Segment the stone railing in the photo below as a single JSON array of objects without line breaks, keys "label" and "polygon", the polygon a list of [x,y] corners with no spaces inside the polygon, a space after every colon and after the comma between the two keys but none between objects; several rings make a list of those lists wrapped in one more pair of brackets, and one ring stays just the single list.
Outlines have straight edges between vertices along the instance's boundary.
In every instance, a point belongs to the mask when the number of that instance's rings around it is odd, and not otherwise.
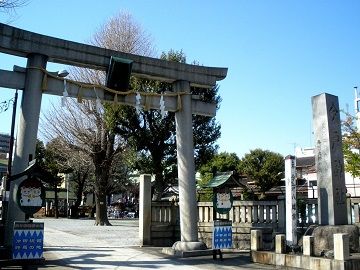
[{"label": "stone railing", "polygon": [[255,228],[263,231],[265,246],[271,248],[273,237],[273,232],[283,232],[283,228],[285,228],[285,219],[281,218],[285,214],[278,214],[282,211],[284,211],[284,201],[234,201],[233,206],[229,213],[220,215],[214,211],[212,202],[198,202],[199,220],[199,238],[209,246],[212,244],[212,239],[213,223],[214,219],[227,219],[232,221],[233,241],[233,247],[241,249],[249,249],[250,245],[250,231]]},{"label": "stone railing", "polygon": [[[214,214],[216,219],[228,219],[233,221],[233,223],[246,224],[276,224],[278,227],[279,215],[279,204],[282,201],[235,201],[232,208],[228,214],[224,214],[214,213],[213,208],[213,202],[198,202],[199,220],[199,224],[204,223],[210,223],[214,221]],[[151,223],[170,223],[174,224],[178,223],[178,206],[170,202],[155,202],[153,201],[151,205]]]},{"label": "stone railing", "polygon": [[232,208],[228,214],[222,214],[214,213],[213,208],[213,202],[198,202],[199,218],[199,223],[203,223],[212,222],[214,219],[214,215],[216,215],[215,219],[227,219],[232,220],[233,223],[246,224],[274,224],[278,225],[278,201],[235,201]]},{"label": "stone railing", "polygon": [[151,222],[154,223],[164,223],[175,224],[178,217],[178,207],[176,206],[172,203],[167,201],[159,202],[153,201],[151,205]]},{"label": "stone railing", "polygon": [[[235,201],[231,210],[228,214],[222,215],[213,212],[213,202],[199,202],[198,207],[199,219],[198,223],[199,229],[199,238],[209,246],[211,246],[214,215],[216,219],[227,219],[232,220],[233,226],[234,247],[243,249],[249,248],[250,242],[250,233],[251,229],[256,228],[263,230],[264,234],[264,240],[272,243],[272,234],[274,231],[279,232],[283,232],[284,225],[279,226],[279,217],[285,216],[278,213],[284,209],[282,205],[284,201]],[[151,243],[154,245],[170,245],[175,241],[180,239],[179,216],[179,209],[177,205],[169,202],[151,202]],[[280,218],[280,222],[284,223],[286,221]]]},{"label": "stone railing", "polygon": [[[265,243],[267,240],[270,246],[273,239],[273,232],[285,233],[285,200],[280,196],[278,201],[234,201],[233,206],[229,213],[221,215],[213,211],[213,202],[198,202],[198,214],[199,238],[209,246],[211,246],[213,223],[214,219],[228,219],[232,221],[233,231],[234,246],[238,248],[248,248],[250,243],[249,240],[250,230],[255,228],[263,230]],[[180,238],[179,217],[179,210],[178,206],[170,202],[151,202],[151,235],[152,243],[158,245],[169,245]],[[303,199],[305,213],[304,217],[298,212],[299,219],[298,226],[305,228],[310,225],[317,224],[318,208],[318,204],[317,199]],[[360,198],[348,198],[348,210],[351,209],[351,214],[349,214],[349,224],[360,223],[360,217],[359,211],[360,207]]]},{"label": "stone railing", "polygon": [[318,202],[316,198],[311,198],[309,199],[305,199],[301,200],[303,201],[305,205],[303,205],[304,209],[304,211],[303,215],[298,211],[298,215],[299,219],[298,223],[300,227],[301,226],[306,227],[310,225],[316,224],[318,220],[317,221],[318,211]]},{"label": "stone railing", "polygon": [[[299,217],[299,225],[301,226],[308,227],[309,225],[318,224],[318,202],[317,198],[311,198],[307,199],[303,199],[305,203],[305,214],[303,218],[300,213],[298,213]],[[360,198],[354,198],[349,197],[347,200],[348,223],[349,224],[353,224],[360,223],[360,215],[359,211],[360,207]],[[301,219],[304,218],[304,220]]]}]

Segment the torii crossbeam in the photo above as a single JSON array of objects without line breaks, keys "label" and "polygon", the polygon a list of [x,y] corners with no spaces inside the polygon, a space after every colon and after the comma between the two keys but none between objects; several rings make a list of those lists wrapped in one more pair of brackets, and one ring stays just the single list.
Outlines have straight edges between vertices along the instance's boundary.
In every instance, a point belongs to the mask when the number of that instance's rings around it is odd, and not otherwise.
[{"label": "torii crossbeam", "polygon": [[[47,62],[51,62],[102,70],[107,70],[111,56],[132,60],[132,76],[151,79],[172,83],[176,95],[165,95],[166,110],[175,112],[179,189],[181,241],[177,247],[184,250],[195,249],[202,245],[198,245],[197,209],[194,156],[193,147],[192,114],[215,116],[216,104],[208,104],[194,98],[190,95],[190,86],[209,88],[215,86],[216,82],[225,78],[227,73],[227,68],[216,68],[185,64],[125,53],[47,36],[27,31],[4,24],[0,24],[0,52],[27,58],[27,66],[25,72],[0,70],[0,87],[23,89],[20,118],[14,160],[13,172],[16,174],[21,172],[28,166],[29,156],[34,157],[42,95],[44,93],[62,95],[64,88],[62,79],[47,76],[45,85],[43,76],[47,74],[46,68]],[[9,205],[12,211],[8,211],[5,240],[5,244],[12,246],[12,225],[15,220],[24,220],[25,216],[17,206],[14,193],[22,180],[18,180],[11,183]],[[96,99],[96,94],[105,101],[114,101],[114,93],[107,94],[103,88],[90,89],[86,88],[82,93],[82,98]],[[141,105],[156,109],[159,109],[159,97],[152,97],[151,99],[143,100]],[[134,95],[118,95],[117,102],[129,105],[135,105]],[[69,96],[78,97],[80,90],[76,83],[67,81],[68,91]]]}]

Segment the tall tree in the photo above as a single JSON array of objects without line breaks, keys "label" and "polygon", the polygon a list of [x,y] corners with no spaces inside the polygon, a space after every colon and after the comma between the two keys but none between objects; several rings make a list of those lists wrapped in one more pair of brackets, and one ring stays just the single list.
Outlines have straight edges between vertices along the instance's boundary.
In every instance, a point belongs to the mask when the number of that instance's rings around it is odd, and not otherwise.
[{"label": "tall tree", "polygon": [[[169,183],[174,182],[177,174],[176,155],[175,113],[168,113],[164,118],[159,110],[142,110],[138,114],[134,108],[124,107],[118,111],[116,118],[117,127],[116,131],[132,145],[136,150],[138,154],[138,159],[135,168],[144,173],[150,173],[155,175],[155,190],[154,199],[159,200],[164,190]],[[198,168],[212,157],[218,147],[214,143],[220,136],[220,125],[216,122],[215,118],[211,118],[202,116],[193,116],[194,151],[196,166]],[[172,91],[172,85],[168,83],[158,82],[141,79],[132,80],[132,89],[139,92],[143,91],[161,93]],[[220,102],[220,98],[217,94],[218,87],[208,89],[191,88],[191,93],[199,96],[203,100],[209,102]],[[161,54],[161,59],[169,61],[174,61],[182,63],[186,62],[185,54],[181,51],[177,51],[171,50],[170,52]]]},{"label": "tall tree", "polygon": [[221,172],[232,171],[236,171],[239,164],[240,160],[236,153],[234,153],[222,152],[218,154],[215,154],[211,160],[207,163],[202,166],[201,167],[199,171],[203,175],[207,173],[216,174],[214,173]]},{"label": "tall tree", "polygon": [[356,118],[348,113],[346,113],[346,117],[344,121],[342,121],[342,127],[344,135],[343,138],[343,151],[345,162],[345,170],[350,173],[354,177],[360,177],[360,133],[356,126]]},{"label": "tall tree", "polygon": [[87,190],[92,189],[90,180],[93,175],[93,165],[91,159],[82,151],[77,150],[76,148],[69,144],[61,138],[55,138],[46,145],[46,149],[51,152],[56,153],[56,156],[61,157],[56,160],[58,165],[60,172],[67,174],[69,178],[66,180],[68,181],[67,186],[74,193],[76,197],[75,201],[73,205],[68,205],[68,207],[71,207],[71,217],[77,217],[79,208],[84,194]]},{"label": "tall tree", "polygon": [[96,106],[93,102],[85,101],[80,104],[76,101],[72,99],[68,99],[63,110],[59,110],[57,106],[43,116],[42,130],[48,138],[58,137],[66,144],[66,148],[71,149],[73,155],[72,159],[79,158],[75,154],[79,152],[87,156],[86,160],[91,161],[95,178],[94,183],[94,188],[96,199],[96,216],[95,225],[110,225],[107,217],[106,196],[108,193],[112,168],[116,159],[122,160],[122,154],[125,146],[124,141],[117,137],[104,119],[107,113],[102,114],[97,111]]},{"label": "tall tree", "polygon": [[[76,150],[80,151],[89,156],[93,164],[95,179],[94,186],[96,201],[96,216],[95,225],[111,225],[107,218],[106,197],[112,184],[111,177],[115,161],[125,160],[124,156],[126,145],[124,139],[115,134],[115,122],[114,117],[115,113],[118,109],[118,105],[114,105],[104,104],[105,110],[100,109],[96,102],[84,101],[81,103],[77,103],[73,100],[68,100],[65,110],[61,111],[57,108],[44,117],[46,125],[43,125],[45,130],[51,129],[52,136],[60,137],[63,139]],[[150,36],[142,29],[140,25],[133,20],[132,16],[126,13],[120,13],[113,17],[98,30],[90,41],[94,45],[124,52],[148,55],[152,53],[153,49]],[[85,69],[75,68],[71,70],[72,78],[79,81],[96,84],[105,84],[105,73],[100,71]]]},{"label": "tall tree", "polygon": [[241,160],[239,164],[238,170],[252,180],[256,182],[254,183],[259,187],[261,194],[261,198],[265,198],[265,192],[275,186],[279,183],[283,176],[284,170],[284,159],[280,154],[266,150],[259,149],[255,149],[246,154]]}]

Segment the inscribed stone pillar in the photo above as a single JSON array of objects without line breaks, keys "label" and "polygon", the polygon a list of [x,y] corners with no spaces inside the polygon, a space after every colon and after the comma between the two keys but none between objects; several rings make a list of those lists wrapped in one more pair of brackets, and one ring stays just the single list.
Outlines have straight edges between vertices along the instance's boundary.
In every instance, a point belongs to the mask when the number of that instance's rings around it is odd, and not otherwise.
[{"label": "inscribed stone pillar", "polygon": [[317,172],[318,197],[319,213],[319,225],[343,225],[347,224],[346,191],[345,183],[344,164],[342,148],[342,141],[340,115],[338,97],[324,93],[319,95],[312,97],[313,123],[315,140],[315,157]]},{"label": "inscribed stone pillar", "polygon": [[[28,166],[30,158],[35,158],[35,152],[39,119],[40,113],[42,94],[42,86],[43,72],[37,68],[46,68],[47,60],[47,56],[36,54],[30,54],[28,58],[25,84],[25,88],[22,95],[21,106],[16,143],[12,174],[14,175],[23,172]],[[14,221],[25,221],[25,215],[16,204],[16,191],[23,178],[19,179],[11,182],[10,188],[9,207],[7,215],[6,226],[5,244],[8,246],[12,246],[13,230]]]},{"label": "inscribed stone pillar", "polygon": [[297,220],[296,197],[296,167],[295,162],[296,164],[295,156],[289,155],[285,157],[285,178],[286,200],[286,241],[288,245],[297,245]]}]

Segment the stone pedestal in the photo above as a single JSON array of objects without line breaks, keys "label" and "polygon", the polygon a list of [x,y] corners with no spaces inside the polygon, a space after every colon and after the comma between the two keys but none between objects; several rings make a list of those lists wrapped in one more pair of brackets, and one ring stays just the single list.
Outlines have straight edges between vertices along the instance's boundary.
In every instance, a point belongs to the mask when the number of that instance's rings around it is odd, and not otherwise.
[{"label": "stone pedestal", "polygon": [[334,234],[346,234],[349,236],[349,240],[348,245],[351,252],[359,252],[359,231],[358,227],[354,225],[332,226],[320,226],[315,228],[312,234],[314,238],[314,256],[321,256],[322,252],[332,250],[334,249]]},{"label": "stone pedestal", "polygon": [[196,241],[198,242],[192,242],[178,241],[173,244],[172,249],[176,251],[190,251],[199,250],[203,250],[207,249],[206,245],[202,242]]}]

